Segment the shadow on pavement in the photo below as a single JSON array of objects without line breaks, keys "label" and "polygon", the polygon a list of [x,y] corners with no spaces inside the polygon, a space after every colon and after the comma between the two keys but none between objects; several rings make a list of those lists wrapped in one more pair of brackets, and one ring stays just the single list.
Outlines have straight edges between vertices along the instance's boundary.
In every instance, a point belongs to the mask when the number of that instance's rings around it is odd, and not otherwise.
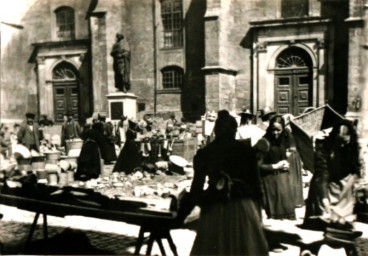
[{"label": "shadow on pavement", "polygon": [[78,255],[84,254],[93,255],[105,255],[110,254],[117,255],[131,255],[134,250],[136,239],[137,238],[118,234],[99,232],[88,230],[72,229],[63,227],[51,226],[48,227],[48,240],[43,240],[43,234],[42,225],[38,225],[34,233],[32,241],[25,249],[25,244],[31,224],[11,221],[0,221],[0,236],[3,246],[1,254],[16,254],[51,255],[49,254]]}]

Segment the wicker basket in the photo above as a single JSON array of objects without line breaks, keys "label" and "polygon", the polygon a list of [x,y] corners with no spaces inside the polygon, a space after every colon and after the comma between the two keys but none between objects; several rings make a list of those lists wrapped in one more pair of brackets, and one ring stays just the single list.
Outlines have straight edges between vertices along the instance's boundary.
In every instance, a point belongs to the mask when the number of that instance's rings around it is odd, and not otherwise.
[{"label": "wicker basket", "polygon": [[300,115],[290,122],[290,124],[297,148],[303,163],[303,168],[310,171],[314,174],[314,159],[313,136],[315,135],[320,131],[331,127],[340,120],[344,118],[334,110],[328,105],[326,105],[305,114]]},{"label": "wicker basket", "polygon": [[50,152],[46,152],[44,153],[46,156],[46,160],[50,160],[55,161],[56,159],[56,161],[60,159],[61,153],[60,151],[54,151]]},{"label": "wicker basket", "polygon": [[33,170],[44,169],[45,169],[45,165],[46,165],[45,161],[45,157],[43,156],[37,156],[39,157],[34,157],[33,156],[31,165]]},{"label": "wicker basket", "polygon": [[67,156],[69,152],[71,149],[81,149],[83,145],[83,140],[76,139],[74,140],[66,140],[66,152]]}]

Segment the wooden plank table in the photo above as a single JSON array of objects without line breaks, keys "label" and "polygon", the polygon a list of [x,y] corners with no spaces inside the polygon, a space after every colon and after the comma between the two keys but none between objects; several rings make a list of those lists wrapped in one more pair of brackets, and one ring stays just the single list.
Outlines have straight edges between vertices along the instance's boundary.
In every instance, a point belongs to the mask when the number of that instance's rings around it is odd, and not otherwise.
[{"label": "wooden plank table", "polygon": [[171,249],[175,256],[177,253],[176,247],[170,234],[171,229],[179,228],[179,226],[176,222],[175,214],[160,214],[146,209],[134,211],[120,210],[114,210],[104,209],[93,206],[83,206],[70,203],[62,203],[36,199],[26,197],[22,196],[2,193],[0,195],[0,204],[16,207],[19,209],[35,212],[36,214],[27,239],[26,246],[30,243],[40,214],[43,214],[43,224],[44,238],[48,238],[47,227],[47,215],[62,217],[73,215],[98,218],[115,221],[119,221],[140,226],[140,230],[136,244],[135,254],[139,254],[144,238],[144,233],[149,233],[149,240],[146,254],[150,255],[153,243],[156,241],[158,244],[162,255],[166,255],[162,242],[163,238],[167,239]]}]

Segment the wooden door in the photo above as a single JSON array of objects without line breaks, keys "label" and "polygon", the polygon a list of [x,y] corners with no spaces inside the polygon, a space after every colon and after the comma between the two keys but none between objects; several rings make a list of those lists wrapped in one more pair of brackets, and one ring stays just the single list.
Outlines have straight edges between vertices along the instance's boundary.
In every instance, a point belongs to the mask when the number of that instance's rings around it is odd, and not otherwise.
[{"label": "wooden door", "polygon": [[291,69],[277,72],[275,78],[275,107],[276,111],[280,114],[284,114],[288,113],[292,114],[296,116],[303,113],[304,109],[312,105],[312,94],[311,77],[310,72],[306,69]]},{"label": "wooden door", "polygon": [[55,122],[64,122],[64,116],[66,112],[72,112],[74,115],[74,119],[78,121],[79,115],[79,93],[77,84],[73,83],[65,83],[61,84],[54,85],[53,91],[54,101],[54,110]]}]

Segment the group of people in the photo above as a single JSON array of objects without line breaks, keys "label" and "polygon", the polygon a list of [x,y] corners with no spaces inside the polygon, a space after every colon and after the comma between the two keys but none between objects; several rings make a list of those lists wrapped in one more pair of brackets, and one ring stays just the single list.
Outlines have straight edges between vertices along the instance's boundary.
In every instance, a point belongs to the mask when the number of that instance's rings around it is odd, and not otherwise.
[{"label": "group of people", "polygon": [[[295,219],[295,208],[298,204],[300,199],[295,193],[295,185],[292,181],[298,176],[294,173],[301,168],[292,135],[283,117],[271,111],[264,111],[262,118],[263,124],[257,127],[253,127],[250,121],[253,116],[249,111],[240,112],[241,119],[239,127],[234,117],[230,115],[228,111],[224,110],[218,112],[214,128],[214,140],[198,151],[194,159],[194,176],[189,194],[181,204],[179,212],[179,219],[184,220],[195,205],[199,205],[201,209],[196,238],[190,255],[268,255],[269,246],[273,247],[266,238],[262,223],[262,207],[265,211],[268,218],[277,219]],[[357,137],[356,132],[351,122],[347,120],[343,120],[335,124],[330,134],[316,143],[315,156],[315,164],[316,168],[312,181],[306,207],[305,227],[317,217],[321,217],[327,225],[343,228],[345,231],[352,227],[346,219],[352,212],[354,203],[353,190],[353,185],[360,171]],[[265,127],[264,136],[259,136],[261,127]],[[203,189],[207,178],[209,187]],[[318,226],[322,229],[327,227]]]},{"label": "group of people", "polygon": [[[295,219],[295,208],[304,204],[301,176],[301,163],[291,131],[284,117],[267,108],[261,112],[262,123],[258,125],[252,124],[253,115],[248,109],[239,113],[240,123],[226,110],[219,111],[214,122],[213,137],[205,146],[197,151],[193,161],[194,175],[189,195],[179,210],[179,219],[183,220],[195,205],[201,206],[201,214],[191,255],[268,255],[269,247],[262,224],[262,208],[270,219]],[[353,186],[360,173],[359,150],[356,131],[352,122],[344,119],[335,124],[329,135],[316,139],[314,162],[315,168],[306,205],[304,227],[321,228],[321,223],[348,230],[353,228],[347,218],[353,213],[354,203]],[[142,127],[122,117],[114,135],[112,123],[106,121],[106,117],[100,116],[91,126],[82,130],[71,114],[67,114],[67,118],[62,128],[62,140],[77,138],[84,139],[84,144],[78,162],[77,179],[86,179],[99,177],[102,165],[100,158],[109,163],[117,160],[114,170],[126,169],[133,170],[139,165],[139,148],[135,141],[137,134]],[[27,113],[25,122],[17,128],[17,141],[30,149],[39,150],[40,133],[38,125],[34,122],[35,114]],[[118,158],[115,152],[116,136],[119,132],[124,134],[125,143]],[[166,132],[169,134],[177,123],[173,115],[166,123]],[[146,129],[151,129],[150,119],[145,117]],[[1,136],[3,142],[6,134],[3,130]],[[204,189],[206,180],[209,186]]]}]

